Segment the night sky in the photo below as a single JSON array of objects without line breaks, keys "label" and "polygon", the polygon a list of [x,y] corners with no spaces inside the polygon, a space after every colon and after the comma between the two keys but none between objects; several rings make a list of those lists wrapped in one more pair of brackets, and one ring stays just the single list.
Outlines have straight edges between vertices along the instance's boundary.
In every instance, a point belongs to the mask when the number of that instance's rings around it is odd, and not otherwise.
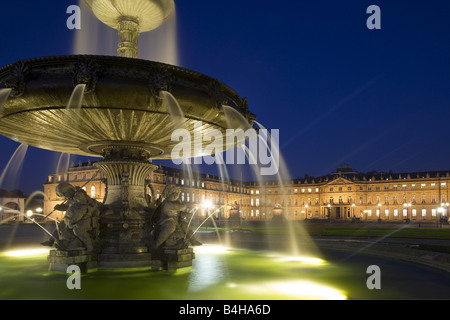
[{"label": "night sky", "polygon": [[[318,176],[333,172],[340,164],[347,163],[359,172],[377,171],[412,172],[419,171],[450,170],[450,19],[450,2],[439,0],[416,1],[348,0],[339,1],[325,0],[306,1],[240,0],[215,1],[207,0],[175,0],[180,66],[206,74],[230,86],[243,97],[248,97],[250,110],[258,116],[257,120],[267,128],[280,130],[280,148],[292,178],[308,175]],[[23,59],[44,56],[73,54],[73,41],[77,31],[66,28],[67,7],[78,0],[39,1],[6,1],[0,8],[0,28],[2,35],[0,57],[1,66]],[[9,190],[19,188],[28,193],[42,189],[47,176],[56,170],[59,154],[29,146],[19,178],[8,178],[1,187]],[[4,168],[19,144],[0,136],[0,169]],[[366,27],[367,7],[373,4],[381,8],[381,30],[370,30]],[[73,156],[71,160],[85,159]]]}]

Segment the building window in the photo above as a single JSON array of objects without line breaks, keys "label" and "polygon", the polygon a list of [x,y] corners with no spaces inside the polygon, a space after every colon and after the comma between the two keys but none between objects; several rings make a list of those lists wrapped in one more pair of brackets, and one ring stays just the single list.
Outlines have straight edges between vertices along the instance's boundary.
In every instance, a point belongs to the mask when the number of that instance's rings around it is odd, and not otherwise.
[{"label": "building window", "polygon": [[259,198],[255,199],[255,205],[258,206],[260,205]]},{"label": "building window", "polygon": [[422,209],[422,217],[425,217],[426,215],[426,209]]},{"label": "building window", "polygon": [[426,186],[426,184],[421,184],[421,189],[424,189]]},{"label": "building window", "polygon": [[91,198],[95,198],[95,186],[92,186],[91,189]]},{"label": "building window", "polygon": [[398,209],[394,209],[394,216],[398,216]]},{"label": "building window", "polygon": [[412,209],[412,216],[415,217],[417,213],[417,210],[416,209]]}]

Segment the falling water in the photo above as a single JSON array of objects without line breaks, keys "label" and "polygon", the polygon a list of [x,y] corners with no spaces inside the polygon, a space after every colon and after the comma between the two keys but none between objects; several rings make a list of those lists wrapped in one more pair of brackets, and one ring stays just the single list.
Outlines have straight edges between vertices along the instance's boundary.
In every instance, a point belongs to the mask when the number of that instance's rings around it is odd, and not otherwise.
[{"label": "falling water", "polygon": [[[222,108],[224,112],[227,123],[227,128],[232,129],[241,129],[245,131],[249,129],[253,127],[249,124],[247,119],[239,112],[235,109],[229,106],[223,104]],[[237,125],[236,127],[236,123],[237,121]]]},{"label": "falling water", "polygon": [[[266,144],[266,149],[272,152],[272,148],[276,148],[279,153],[278,159],[279,163],[278,162],[279,169],[277,175],[277,179],[279,186],[280,186],[284,204],[284,208],[288,207],[288,201],[287,194],[285,188],[285,179],[290,177],[289,171],[287,166],[282,155],[279,151],[279,146],[268,146],[266,142],[270,141],[274,143],[270,137],[270,132],[262,125],[259,122],[255,121],[255,123],[259,128],[265,130],[260,130],[260,133],[266,134],[268,136],[263,136],[259,135],[261,141]],[[286,218],[289,231],[290,241],[292,248],[292,255],[298,255],[302,251],[306,250],[307,247],[310,251],[315,248],[314,244],[311,239],[302,227],[298,229],[300,233],[294,229],[294,224],[295,218],[287,216]],[[302,249],[299,248],[297,241],[297,237],[298,235],[302,236]]]},{"label": "falling water", "polygon": [[[15,151],[8,162],[0,176],[0,188],[2,187],[7,177],[15,182],[19,181],[20,173],[26,153],[28,148],[27,144],[22,143]],[[8,182],[9,184],[9,189],[13,189],[15,187],[12,182]]]},{"label": "falling water", "polygon": [[67,105],[67,109],[71,109],[80,110],[84,96],[85,88],[86,88],[86,84],[78,84],[74,89]]},{"label": "falling water", "polygon": [[185,118],[184,113],[175,97],[169,92],[165,91],[160,91],[160,95],[165,103],[164,103],[167,109],[168,114],[171,116],[171,119],[175,128],[181,128],[186,129]]},{"label": "falling water", "polygon": [[11,93],[12,89],[8,88],[4,88],[6,89],[0,89],[0,111],[1,111],[4,105],[8,99]]},{"label": "falling water", "polygon": [[160,27],[149,32],[140,33],[139,42],[139,55],[141,59],[155,61],[175,65],[179,65],[177,30],[176,7],[173,12],[163,23]]},{"label": "falling water", "polygon": [[59,156],[56,170],[56,174],[59,175],[67,173],[67,172],[69,168],[70,160],[70,156],[72,156],[68,153],[64,153],[62,152]]}]

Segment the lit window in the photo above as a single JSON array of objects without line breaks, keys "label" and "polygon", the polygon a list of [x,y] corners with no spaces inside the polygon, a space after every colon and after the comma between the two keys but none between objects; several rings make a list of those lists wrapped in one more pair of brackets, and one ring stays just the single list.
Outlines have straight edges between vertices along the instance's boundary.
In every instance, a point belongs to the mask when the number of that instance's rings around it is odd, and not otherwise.
[{"label": "lit window", "polygon": [[426,186],[426,184],[421,184],[421,189],[424,189]]},{"label": "lit window", "polygon": [[95,198],[95,186],[92,186],[91,189],[91,198]]},{"label": "lit window", "polygon": [[258,194],[259,194],[259,190],[256,190],[255,193]]},{"label": "lit window", "polygon": [[426,216],[426,209],[422,209],[422,215],[423,217]]}]

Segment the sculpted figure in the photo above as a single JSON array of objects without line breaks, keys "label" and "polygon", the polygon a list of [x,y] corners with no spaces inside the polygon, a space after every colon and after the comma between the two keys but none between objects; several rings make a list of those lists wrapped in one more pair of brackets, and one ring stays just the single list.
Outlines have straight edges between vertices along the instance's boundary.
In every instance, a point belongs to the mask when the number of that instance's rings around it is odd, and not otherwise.
[{"label": "sculpted figure", "polygon": [[157,209],[155,218],[156,222],[155,227],[155,242],[154,247],[158,248],[169,239],[169,238],[176,230],[178,226],[179,217],[179,213],[185,210],[186,206],[182,203],[179,197],[181,190],[178,186],[174,185],[167,185],[163,192],[162,196],[164,199]]},{"label": "sculpted figure", "polygon": [[96,200],[90,198],[83,189],[75,187],[67,183],[60,183],[56,189],[57,195],[65,199],[64,203],[56,205],[53,209],[67,212],[59,226],[59,233],[57,229],[52,238],[41,244],[51,246],[56,243],[57,248],[64,250],[72,249],[78,246],[80,242],[85,246],[88,251],[92,251],[94,248],[92,239],[98,238],[99,230],[99,225],[98,221],[100,212],[98,204]]}]

